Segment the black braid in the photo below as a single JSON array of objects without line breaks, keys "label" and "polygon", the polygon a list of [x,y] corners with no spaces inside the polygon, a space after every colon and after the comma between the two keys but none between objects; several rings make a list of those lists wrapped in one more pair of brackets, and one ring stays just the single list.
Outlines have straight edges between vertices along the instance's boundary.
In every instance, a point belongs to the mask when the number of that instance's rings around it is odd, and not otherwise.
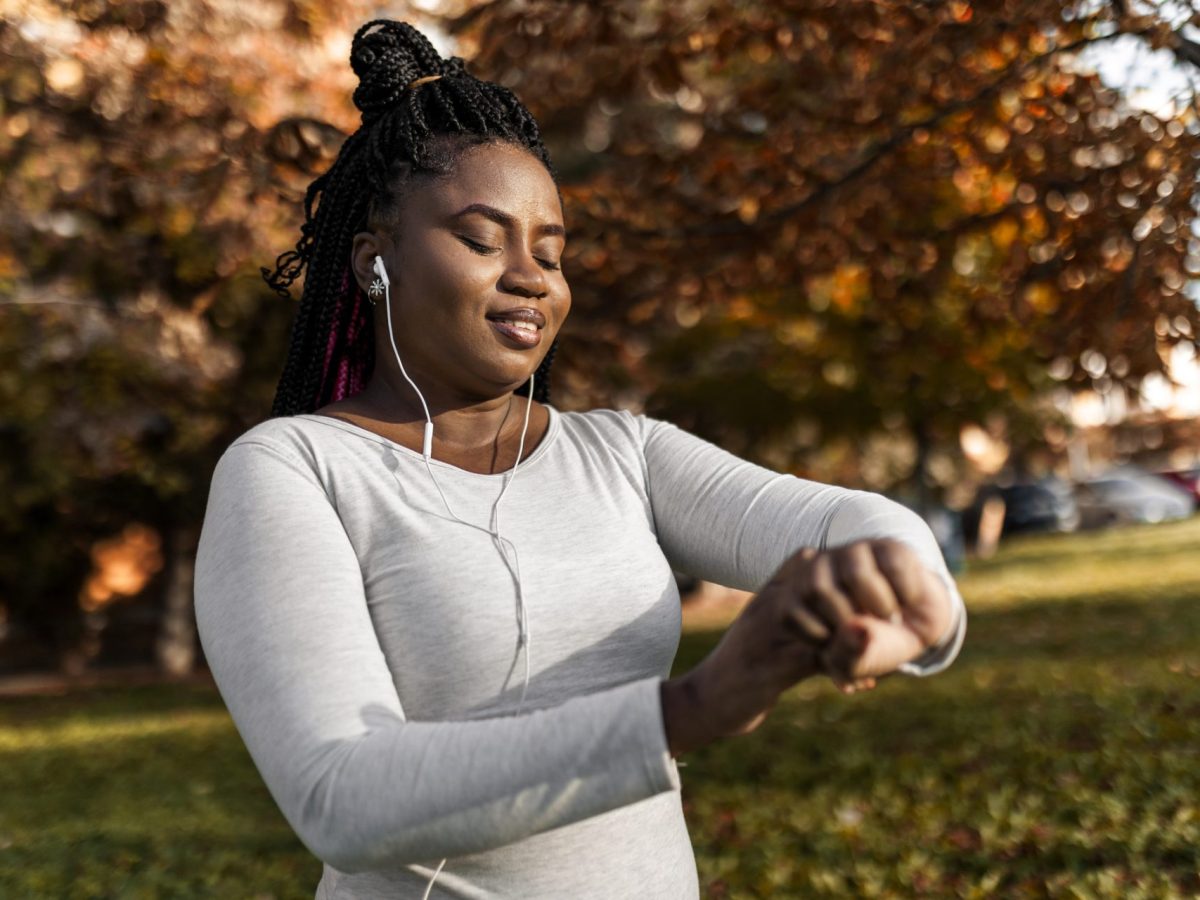
[{"label": "black braid", "polygon": [[[290,346],[271,410],[271,417],[309,412],[363,389],[374,367],[374,328],[370,308],[350,269],[352,238],[358,232],[383,225],[395,225],[405,187],[415,173],[449,174],[462,153],[475,145],[503,140],[530,152],[543,163],[557,186],[558,180],[534,117],[507,88],[469,76],[461,58],[442,59],[427,39],[408,23],[379,19],[364,24],[353,36],[350,63],[360,81],[352,97],[363,119],[360,128],[346,139],[330,169],[310,183],[304,201],[305,220],[296,246],[277,257],[274,270],[262,268],[263,278],[280,296],[291,299],[289,287],[308,267],[300,302],[292,329]],[[534,400],[549,403],[549,374],[558,345],[555,340],[535,373]],[[410,90],[407,86],[415,79],[433,75],[443,76]],[[527,383],[515,392],[528,395]]]}]

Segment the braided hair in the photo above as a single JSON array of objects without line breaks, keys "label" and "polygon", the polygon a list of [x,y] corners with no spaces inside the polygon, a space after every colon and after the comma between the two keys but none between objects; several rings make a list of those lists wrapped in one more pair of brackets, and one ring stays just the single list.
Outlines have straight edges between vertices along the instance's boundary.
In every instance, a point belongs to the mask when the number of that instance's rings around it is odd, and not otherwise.
[{"label": "braided hair", "polygon": [[[362,391],[373,371],[375,339],[371,308],[351,269],[352,238],[358,231],[395,226],[405,191],[417,174],[448,175],[465,150],[483,143],[506,142],[529,151],[543,163],[557,186],[558,180],[534,118],[508,88],[476,79],[465,71],[462,58],[442,59],[422,33],[407,23],[379,19],[364,24],[354,35],[349,62],[360,80],[352,99],[361,113],[361,127],[345,140],[333,165],[308,186],[304,200],[305,219],[295,248],[278,255],[274,270],[260,269],[267,284],[282,297],[290,299],[289,285],[308,267],[286,361],[272,406],[271,417],[305,413]],[[534,401],[549,402],[549,373],[558,346],[555,339],[535,373]],[[428,76],[442,76],[409,90],[410,81]],[[528,382],[515,393],[528,394]]]}]

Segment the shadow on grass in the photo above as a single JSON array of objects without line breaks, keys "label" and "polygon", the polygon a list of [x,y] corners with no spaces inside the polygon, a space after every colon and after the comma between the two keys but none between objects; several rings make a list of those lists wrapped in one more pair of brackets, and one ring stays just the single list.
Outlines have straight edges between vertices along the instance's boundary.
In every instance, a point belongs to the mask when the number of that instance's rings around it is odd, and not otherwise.
[{"label": "shadow on grass", "polygon": [[3,712],[5,728],[44,721],[59,724],[74,720],[85,720],[90,723],[106,721],[128,720],[132,716],[176,715],[196,712],[225,711],[225,704],[211,684],[180,684],[164,683],[132,686],[110,686],[73,690],[60,694],[0,697],[0,708]]},{"label": "shadow on grass", "polygon": [[[1061,896],[1077,889],[1096,897],[1200,896],[1200,820],[1195,804],[1200,788],[1200,597],[1174,596],[1145,601],[1102,595],[972,613],[967,643],[955,666],[933,678],[888,677],[874,691],[847,698],[817,679],[792,688],[756,733],[710,746],[690,757],[683,773],[685,805],[702,876],[712,893],[734,885],[770,885],[740,896]],[[720,631],[685,634],[674,670],[678,674],[700,662],[720,638]]]}]

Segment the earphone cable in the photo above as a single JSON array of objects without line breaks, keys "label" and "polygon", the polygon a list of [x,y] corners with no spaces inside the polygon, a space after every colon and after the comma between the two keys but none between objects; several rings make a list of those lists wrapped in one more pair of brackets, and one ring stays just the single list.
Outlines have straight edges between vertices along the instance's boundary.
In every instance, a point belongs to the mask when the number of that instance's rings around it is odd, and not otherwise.
[{"label": "earphone cable", "polygon": [[[506,545],[512,550],[518,605],[519,648],[524,649],[525,675],[517,709],[518,715],[524,703],[531,672],[530,645],[520,572],[519,557],[515,544],[500,534],[499,505],[516,476],[522,456],[534,394],[534,374],[530,375],[529,394],[516,459],[502,486],[501,492],[493,503],[491,520],[493,528],[487,529],[456,516],[431,466],[433,424],[429,409],[422,394],[405,369],[395,342],[390,309],[390,279],[384,277],[385,307],[390,342],[402,374],[417,394],[426,416],[425,442],[422,456],[429,475],[449,515],[456,521],[491,535],[502,547]],[[428,900],[434,883],[449,858],[443,858],[434,872],[427,886],[423,900]],[[378,268],[383,269],[381,258],[375,257]],[[508,564],[507,553],[502,552]]]}]

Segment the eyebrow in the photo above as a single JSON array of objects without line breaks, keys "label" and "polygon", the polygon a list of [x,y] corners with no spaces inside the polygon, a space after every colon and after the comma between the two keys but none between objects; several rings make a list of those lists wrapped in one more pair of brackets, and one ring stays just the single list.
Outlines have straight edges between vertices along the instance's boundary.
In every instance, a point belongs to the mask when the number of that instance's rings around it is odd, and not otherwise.
[{"label": "eyebrow", "polygon": [[[458,218],[471,213],[479,214],[507,228],[515,227],[517,220],[509,214],[483,203],[473,203],[454,214],[451,218]],[[561,225],[550,223],[543,223],[535,229],[539,233],[566,237],[565,228]]]}]

